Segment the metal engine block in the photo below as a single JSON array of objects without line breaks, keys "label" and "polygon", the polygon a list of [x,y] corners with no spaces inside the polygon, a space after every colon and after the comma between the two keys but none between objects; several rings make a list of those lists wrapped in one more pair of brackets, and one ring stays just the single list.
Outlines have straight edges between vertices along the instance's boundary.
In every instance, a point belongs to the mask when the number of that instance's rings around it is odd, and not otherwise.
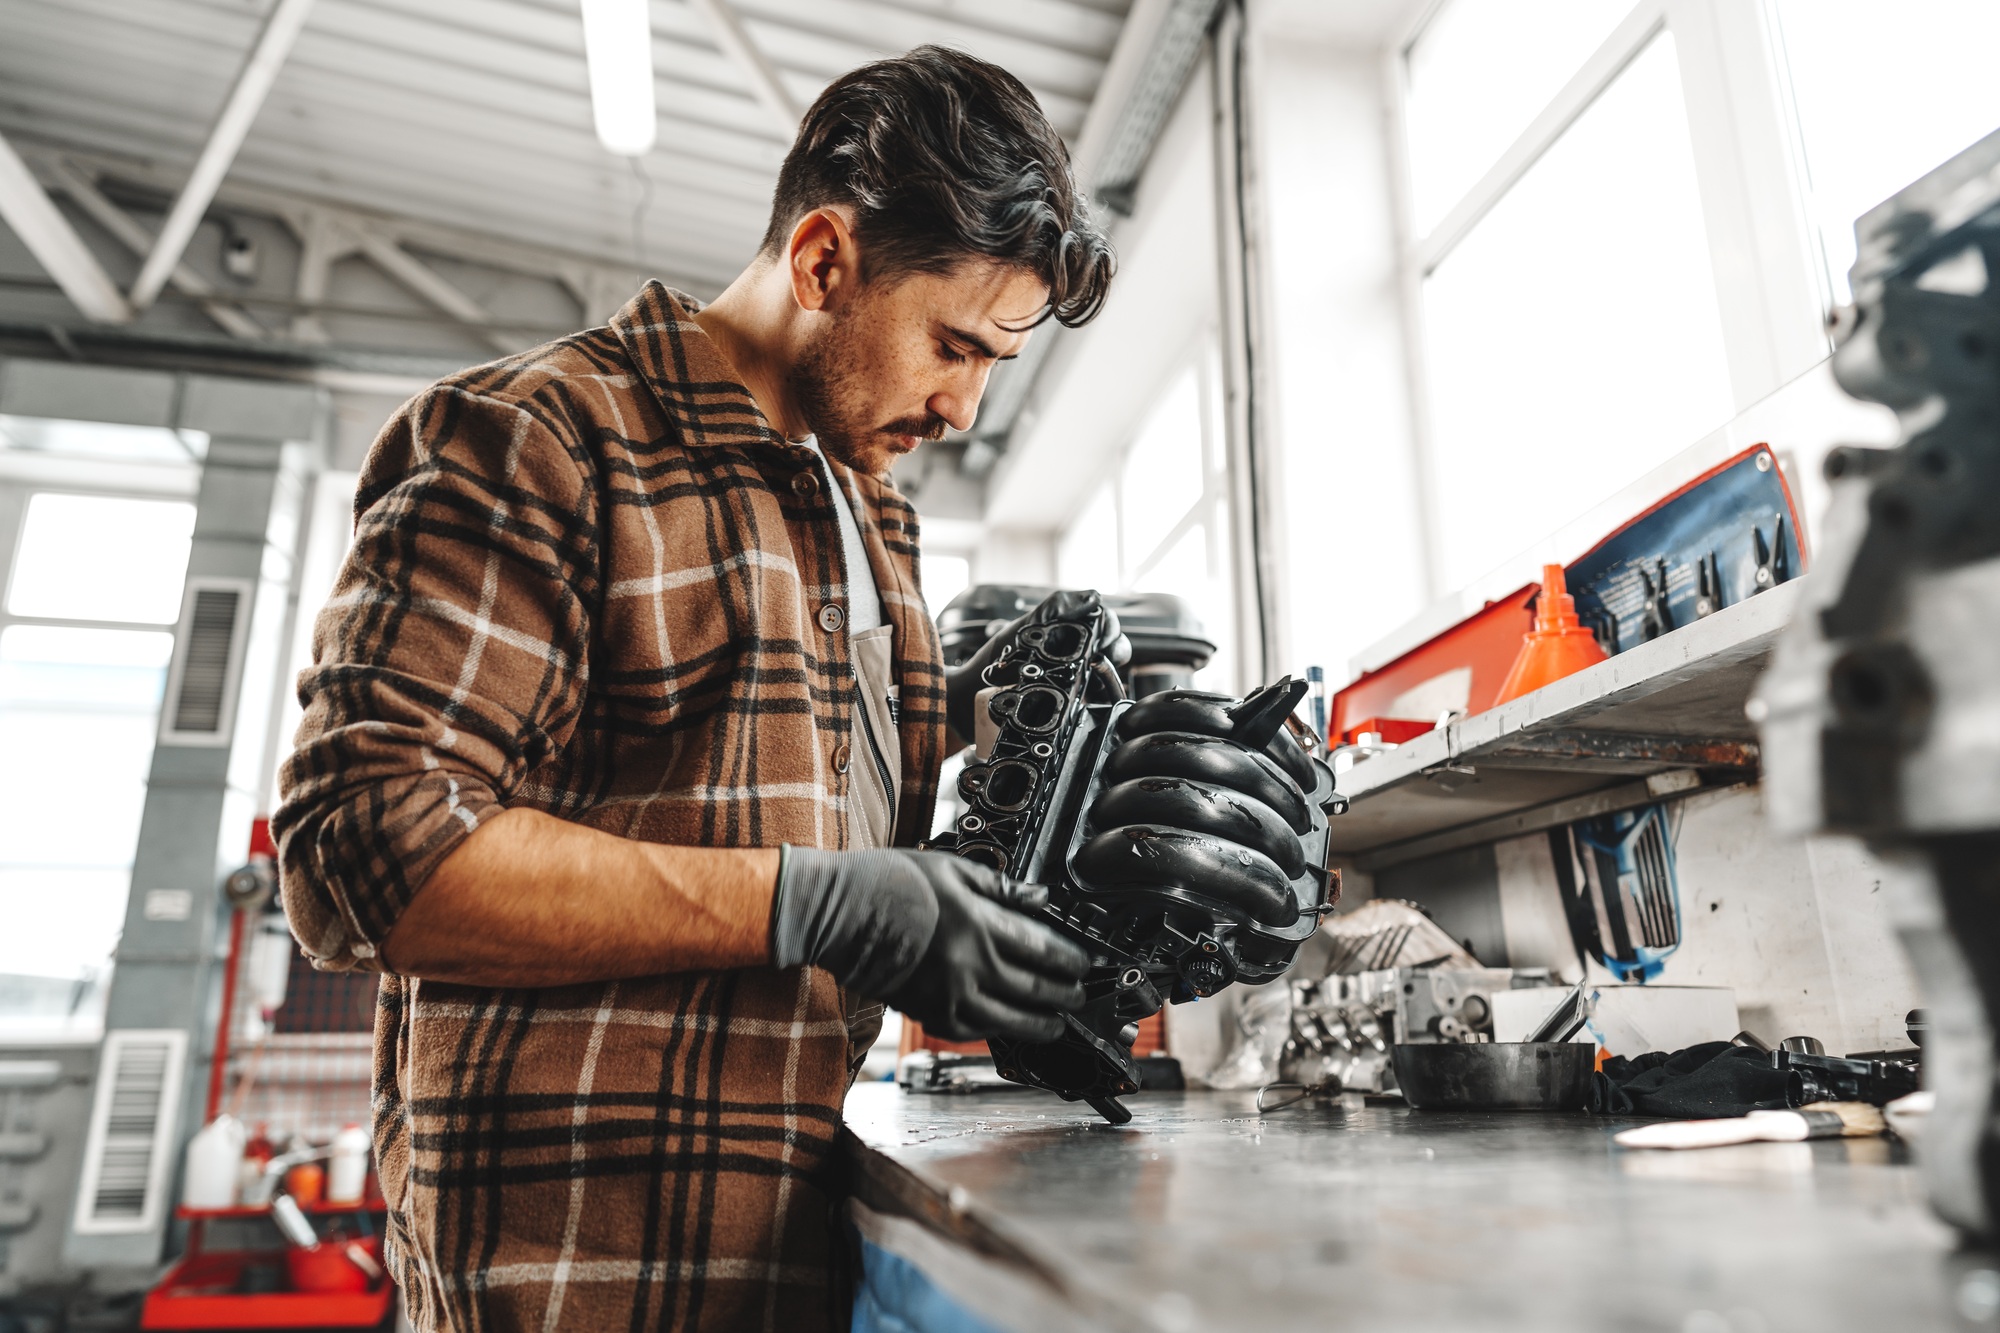
[{"label": "metal engine block", "polygon": [[1996,1096],[1995,1014],[2000,1011],[2000,727],[2000,480],[2000,184],[2000,134],[1996,132],[1857,220],[1858,257],[1850,275],[1856,304],[1836,319],[1835,378],[1850,395],[1894,408],[1903,430],[1899,448],[1837,449],[1825,461],[1833,492],[1816,570],[1751,709],[1763,722],[1768,799],[1774,821],[1785,831],[1857,833],[1885,858],[1909,868],[1916,892],[1901,931],[1926,990],[1931,1022],[1923,1063],[1939,1100],[1925,1132],[1923,1160],[1937,1211],[1966,1231],[1992,1240],[2000,1230],[2000,1096]]}]

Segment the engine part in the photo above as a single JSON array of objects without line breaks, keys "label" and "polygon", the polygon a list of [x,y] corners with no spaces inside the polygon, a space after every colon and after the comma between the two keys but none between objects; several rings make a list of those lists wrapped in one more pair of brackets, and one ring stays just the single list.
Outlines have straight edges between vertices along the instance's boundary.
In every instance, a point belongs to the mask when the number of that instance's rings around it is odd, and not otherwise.
[{"label": "engine part", "polygon": [[[1194,674],[1209,663],[1217,649],[1190,603],[1176,595],[1161,593],[1101,594],[1101,600],[1117,618],[1132,648],[1132,657],[1119,671],[1127,696],[1140,699],[1161,690],[1192,687]],[[944,661],[955,666],[969,659],[993,633],[1041,603],[1055,588],[1035,585],[981,584],[966,588],[940,611],[938,618]]]},{"label": "engine part", "polygon": [[1349,995],[1343,977],[1291,982],[1290,1034],[1280,1054],[1279,1079],[1314,1090],[1382,1092],[1389,1063],[1389,1028],[1386,1014],[1380,1017],[1369,998]]},{"label": "engine part", "polygon": [[[1044,919],[1091,951],[1084,1007],[1066,1016],[1066,1034],[1046,1044],[996,1039],[989,1042],[1000,1076],[1087,1102],[1115,1124],[1131,1118],[1117,1098],[1140,1088],[1140,1072],[1130,1050],[1139,1022],[1166,1003],[1210,995],[1235,981],[1259,984],[1280,975],[1330,904],[1338,880],[1325,870],[1328,812],[1340,806],[1330,768],[1310,756],[1287,722],[1306,687],[1288,678],[1242,699],[1172,690],[1136,704],[1117,697],[1092,659],[1105,612],[1094,606],[1075,617],[1024,626],[1006,652],[986,668],[987,708],[998,734],[985,754],[964,768],[957,787],[964,813],[934,845],[1050,888]],[[1276,818],[1236,793],[1270,804]]]},{"label": "engine part", "polygon": [[[1519,984],[1512,968],[1406,968],[1394,992],[1394,1040],[1399,1044],[1491,1041],[1493,1037],[1492,1007],[1487,998],[1494,992],[1512,989]],[[1530,984],[1546,980],[1539,975]]]},{"label": "engine part", "polygon": [[1901,935],[1926,993],[1925,1079],[1938,1095],[1921,1156],[1936,1211],[1966,1232],[1991,1240],[2000,1234],[2000,1099],[1996,1099],[1995,1021],[2000,1007],[2000,734],[1988,722],[2000,711],[2000,431],[2000,288],[1992,280],[2000,254],[2000,134],[1995,132],[1857,220],[1852,309],[1836,312],[1833,374],[1847,394],[1894,409],[1903,439],[1893,450],[1837,448],[1824,461],[1832,492],[1821,538],[1820,577],[1809,582],[1750,709],[1762,723],[1767,800],[1775,824],[1792,833],[1835,831],[1864,836],[1908,888]]}]

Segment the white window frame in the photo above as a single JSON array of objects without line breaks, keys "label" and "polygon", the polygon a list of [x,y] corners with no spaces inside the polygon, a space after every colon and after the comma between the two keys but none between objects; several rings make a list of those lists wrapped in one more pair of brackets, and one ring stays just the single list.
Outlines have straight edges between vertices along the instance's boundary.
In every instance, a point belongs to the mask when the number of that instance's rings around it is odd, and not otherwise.
[{"label": "white window frame", "polygon": [[27,508],[35,495],[49,494],[108,499],[171,500],[194,504],[193,485],[183,490],[93,483],[74,474],[60,475],[51,480],[14,478],[0,465],[0,632],[15,624],[66,628],[177,632],[178,619],[163,622],[107,621],[75,618],[16,615],[7,610],[7,598],[24,534]]},{"label": "white window frame", "polygon": [[[168,500],[195,504],[201,467],[87,459],[80,460],[0,449],[0,632],[13,625],[123,631],[156,631],[175,636],[174,661],[179,659],[178,620],[160,623],[14,615],[7,610],[7,599],[25,533],[26,514],[33,496],[46,493],[108,499]],[[166,718],[170,696],[163,694],[159,717]],[[0,1026],[9,1021],[0,1015]]]},{"label": "white window frame", "polygon": [[[1186,535],[1192,525],[1203,525],[1208,568],[1225,567],[1233,612],[1229,625],[1204,625],[1234,668],[1230,689],[1243,690],[1242,626],[1246,593],[1237,546],[1223,534],[1218,518],[1234,523],[1232,482],[1223,404],[1220,329],[1206,323],[1186,346],[1167,362],[1149,402],[1157,402],[1184,373],[1194,375],[1201,444],[1202,492],[1151,548],[1133,561],[1127,561],[1125,535],[1127,520],[1123,478],[1141,432],[1151,419],[1150,410],[1136,418],[1123,444],[1108,459],[1099,484],[1108,488],[1113,516],[1118,591],[1134,591]],[[1077,521],[1075,517],[1053,537],[1052,549],[1059,553]],[[1083,508],[1087,509],[1096,491],[1086,492]]]},{"label": "white window frame", "polygon": [[[1426,26],[1449,0],[1420,5],[1383,51],[1382,78],[1388,101],[1389,159],[1392,166],[1417,489],[1427,535],[1441,531],[1423,301],[1424,282],[1510,190],[1661,32],[1671,33],[1676,50],[1735,409],[1740,412],[1823,361],[1832,350],[1825,317],[1832,301],[1818,237],[1807,208],[1802,156],[1774,13],[1767,0],[1639,0],[1522,132],[1426,235],[1416,235],[1408,104],[1408,53]],[[1433,535],[1426,543],[1427,597],[1434,599],[1453,591],[1437,584],[1441,562]]]}]

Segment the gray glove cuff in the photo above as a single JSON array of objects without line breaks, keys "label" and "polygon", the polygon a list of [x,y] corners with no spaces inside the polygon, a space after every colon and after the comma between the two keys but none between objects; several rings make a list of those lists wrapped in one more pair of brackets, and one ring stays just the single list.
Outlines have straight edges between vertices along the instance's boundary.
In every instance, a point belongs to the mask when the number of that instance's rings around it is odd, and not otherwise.
[{"label": "gray glove cuff", "polygon": [[908,862],[910,854],[893,851],[829,852],[783,845],[772,911],[771,946],[773,963],[781,969],[811,964],[830,970],[841,984],[876,999],[894,992],[915,970],[935,929],[939,914],[934,893],[921,872]]}]

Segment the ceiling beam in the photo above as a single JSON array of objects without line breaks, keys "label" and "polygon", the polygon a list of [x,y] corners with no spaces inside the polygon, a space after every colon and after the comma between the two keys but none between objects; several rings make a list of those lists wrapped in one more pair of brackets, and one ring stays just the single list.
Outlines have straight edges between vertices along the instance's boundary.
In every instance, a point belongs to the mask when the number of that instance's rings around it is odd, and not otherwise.
[{"label": "ceiling beam", "polygon": [[707,17],[718,44],[749,76],[753,94],[781,126],[787,139],[795,135],[804,112],[785,87],[776,68],[755,44],[729,0],[688,0],[689,4]]},{"label": "ceiling beam", "polygon": [[522,350],[519,340],[493,330],[494,318],[484,307],[404,250],[392,239],[370,230],[359,230],[356,237],[360,251],[391,277],[453,318],[474,329],[496,350],[509,355]]},{"label": "ceiling beam", "polygon": [[174,270],[235,157],[305,21],[314,0],[276,0],[235,81],[192,172],[169,213],[134,284],[130,299],[133,308],[142,311],[156,299]]},{"label": "ceiling beam", "polygon": [[[98,225],[137,256],[145,256],[155,239],[146,228],[105,196],[83,173],[59,159],[45,165],[57,188]],[[181,261],[170,274],[170,282],[178,290],[198,302],[203,312],[231,335],[256,341],[266,336],[266,330],[242,310],[219,297],[217,289],[187,263]]]},{"label": "ceiling beam", "polygon": [[0,135],[0,215],[75,306],[91,321],[102,323],[125,323],[134,313],[116,285],[5,137]]}]

